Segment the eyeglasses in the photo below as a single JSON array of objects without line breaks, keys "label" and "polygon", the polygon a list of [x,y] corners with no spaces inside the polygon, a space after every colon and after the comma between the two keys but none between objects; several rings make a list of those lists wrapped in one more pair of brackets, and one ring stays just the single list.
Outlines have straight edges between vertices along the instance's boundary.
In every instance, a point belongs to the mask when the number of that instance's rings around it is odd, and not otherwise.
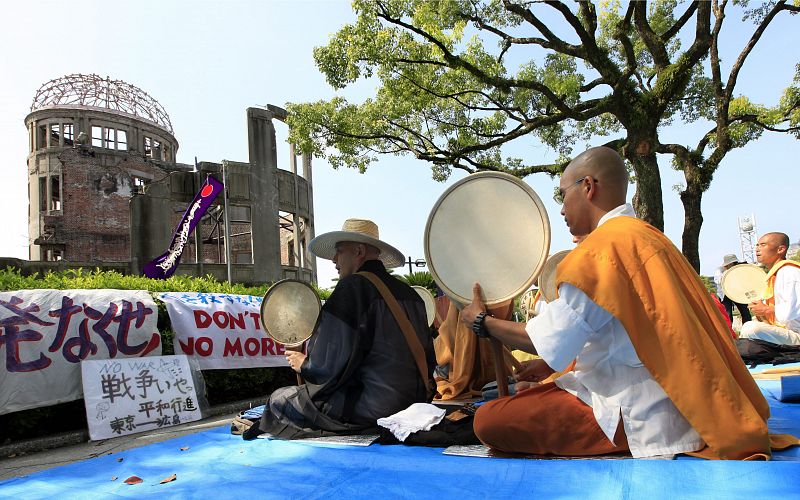
[{"label": "eyeglasses", "polygon": [[555,188],[553,197],[554,201],[560,205],[563,204],[566,193],[569,189],[581,184],[585,180],[586,180],[588,176],[583,176],[585,177],[579,179],[571,185],[564,189],[563,190],[558,187]]}]

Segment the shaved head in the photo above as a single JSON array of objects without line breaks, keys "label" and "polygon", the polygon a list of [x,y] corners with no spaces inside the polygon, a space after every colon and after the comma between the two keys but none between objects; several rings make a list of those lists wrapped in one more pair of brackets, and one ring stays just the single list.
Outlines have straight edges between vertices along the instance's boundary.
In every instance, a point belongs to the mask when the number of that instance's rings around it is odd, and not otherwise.
[{"label": "shaved head", "polygon": [[769,237],[776,245],[780,245],[784,246],[788,249],[790,245],[790,240],[788,235],[784,233],[778,232],[772,232],[762,235],[765,237]]},{"label": "shaved head", "polygon": [[607,198],[611,209],[625,203],[629,178],[627,169],[621,156],[614,150],[604,146],[590,148],[571,161],[566,170],[570,170],[576,179],[587,175],[591,176],[604,186],[603,191]]},{"label": "shaved head", "polygon": [[570,162],[561,177],[555,199],[563,204],[561,212],[572,234],[576,237],[583,237],[595,229],[603,216],[626,202],[628,174],[624,161],[616,151],[607,147],[593,147],[580,154]]},{"label": "shaved head", "polygon": [[756,245],[756,255],[758,262],[770,268],[777,262],[786,258],[786,254],[789,246],[789,237],[785,233],[777,232],[771,232],[763,235],[759,239]]}]

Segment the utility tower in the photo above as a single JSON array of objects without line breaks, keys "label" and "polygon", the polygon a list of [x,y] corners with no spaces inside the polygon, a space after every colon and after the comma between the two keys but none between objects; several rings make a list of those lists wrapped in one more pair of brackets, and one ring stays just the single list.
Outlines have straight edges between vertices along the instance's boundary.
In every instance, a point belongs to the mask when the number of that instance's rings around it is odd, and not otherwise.
[{"label": "utility tower", "polygon": [[750,263],[755,263],[756,259],[755,255],[756,235],[756,223],[754,214],[742,216],[738,217],[738,227],[743,261]]}]

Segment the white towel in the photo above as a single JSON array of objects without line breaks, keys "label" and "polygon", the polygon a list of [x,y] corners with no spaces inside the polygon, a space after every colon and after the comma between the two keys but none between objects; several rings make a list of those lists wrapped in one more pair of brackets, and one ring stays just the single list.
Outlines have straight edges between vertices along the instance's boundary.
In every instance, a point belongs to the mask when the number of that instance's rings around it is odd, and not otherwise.
[{"label": "white towel", "polygon": [[377,419],[378,425],[388,429],[399,441],[403,442],[411,433],[423,430],[427,431],[440,422],[446,413],[444,409],[441,409],[431,404],[423,403],[414,403],[408,408],[388,417]]}]

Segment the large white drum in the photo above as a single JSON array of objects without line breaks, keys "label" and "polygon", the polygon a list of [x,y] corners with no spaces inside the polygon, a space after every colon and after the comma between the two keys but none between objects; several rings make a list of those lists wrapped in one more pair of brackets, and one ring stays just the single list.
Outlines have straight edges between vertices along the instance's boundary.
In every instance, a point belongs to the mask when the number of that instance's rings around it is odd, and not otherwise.
[{"label": "large white drum", "polygon": [[735,302],[747,304],[748,303],[762,300],[764,291],[766,284],[766,277],[767,273],[759,266],[752,264],[739,264],[726,270],[721,279],[721,285],[725,295]]},{"label": "large white drum", "polygon": [[424,236],[424,250],[429,269],[440,288],[454,301],[465,305],[472,301],[472,289],[475,282],[481,283],[486,305],[493,305],[515,298],[530,287],[540,272],[548,254],[550,241],[550,224],[545,208],[539,197],[530,186],[509,174],[493,172],[481,172],[462,179],[446,190],[434,205],[427,221]]},{"label": "large white drum", "polygon": [[426,288],[421,286],[413,285],[412,287],[423,300],[425,307],[427,320],[429,326],[433,324],[435,320],[436,308],[435,299],[432,293]]},{"label": "large white drum", "polygon": [[534,301],[537,293],[536,289],[530,289],[521,295],[519,305],[520,311],[523,317],[523,321],[527,322],[536,315]]},{"label": "large white drum", "polygon": [[556,253],[549,257],[543,266],[542,271],[539,277],[539,285],[542,292],[542,296],[547,302],[551,302],[557,299],[558,293],[556,279],[556,273],[558,264],[569,254],[570,250],[565,250]]},{"label": "large white drum", "polygon": [[307,282],[291,279],[286,279],[277,282],[268,289],[264,297],[261,307],[261,323],[265,331],[271,338],[287,347],[298,347],[312,335],[321,307],[321,302],[316,292]]}]

